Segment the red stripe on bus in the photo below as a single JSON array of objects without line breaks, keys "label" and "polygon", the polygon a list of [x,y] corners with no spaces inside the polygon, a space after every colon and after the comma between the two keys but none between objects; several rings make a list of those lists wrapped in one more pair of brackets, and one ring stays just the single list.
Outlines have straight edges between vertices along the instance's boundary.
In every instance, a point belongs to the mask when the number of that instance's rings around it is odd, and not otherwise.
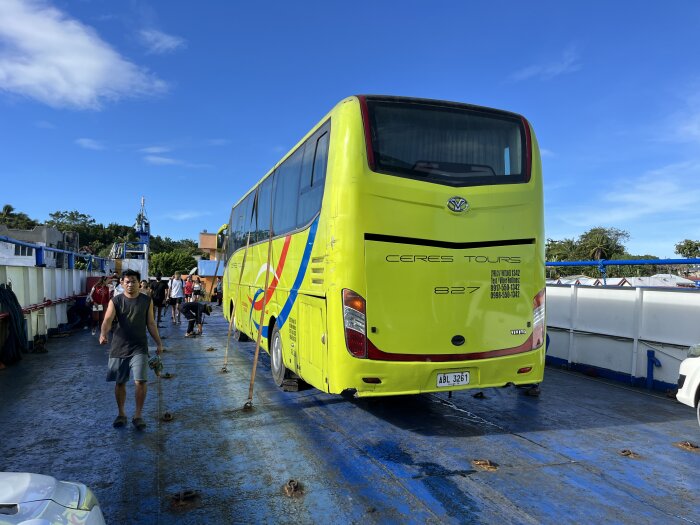
[{"label": "red stripe on bus", "polygon": [[254,305],[254,309],[258,311],[262,309],[263,301],[267,304],[275,290],[284,267],[291,239],[291,236],[286,236],[283,248],[272,282],[269,286],[263,298],[259,299]]},{"label": "red stripe on bus", "polygon": [[516,347],[506,348],[472,353],[456,354],[412,354],[390,353],[385,352],[377,348],[368,337],[367,341],[368,353],[367,358],[373,360],[392,361],[415,362],[440,362],[463,361],[485,359],[517,354],[527,352],[533,350],[532,345],[532,334],[524,343]]}]

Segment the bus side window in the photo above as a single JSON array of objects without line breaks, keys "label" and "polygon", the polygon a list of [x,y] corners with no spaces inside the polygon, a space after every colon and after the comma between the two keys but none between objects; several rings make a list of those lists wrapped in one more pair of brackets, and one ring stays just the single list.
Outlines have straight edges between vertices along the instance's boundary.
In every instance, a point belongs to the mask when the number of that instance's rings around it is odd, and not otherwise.
[{"label": "bus side window", "polygon": [[231,255],[235,249],[235,224],[237,209],[232,207],[231,215],[228,224],[228,228],[226,231],[225,249],[226,247],[225,256],[225,260],[228,260]]},{"label": "bus side window", "polygon": [[[299,196],[299,200],[297,216],[297,226],[302,226],[308,223],[320,210],[325,179],[327,161],[328,141],[328,132],[326,132],[314,141],[308,141],[306,145]],[[311,156],[313,151],[313,159]]]},{"label": "bus side window", "polygon": [[251,205],[254,199],[255,193],[253,192],[240,203],[236,207],[235,211],[236,215],[234,225],[234,229],[233,233],[235,250],[245,246],[247,241],[247,236],[249,223],[249,219],[251,212]]},{"label": "bus side window", "polygon": [[270,223],[271,201],[273,182],[276,172],[266,178],[262,183],[258,189],[257,223],[255,242],[268,240],[270,232]]},{"label": "bus side window", "polygon": [[273,230],[275,235],[279,235],[290,231],[296,228],[297,206],[302,160],[304,153],[304,147],[302,146],[293,153],[278,169],[275,176]]},{"label": "bus side window", "polygon": [[[315,154],[314,167],[311,186],[315,188],[319,187],[322,189],[324,184],[327,166],[328,142],[328,133],[324,133],[318,140]],[[319,203],[319,209],[320,207],[320,201]]]}]

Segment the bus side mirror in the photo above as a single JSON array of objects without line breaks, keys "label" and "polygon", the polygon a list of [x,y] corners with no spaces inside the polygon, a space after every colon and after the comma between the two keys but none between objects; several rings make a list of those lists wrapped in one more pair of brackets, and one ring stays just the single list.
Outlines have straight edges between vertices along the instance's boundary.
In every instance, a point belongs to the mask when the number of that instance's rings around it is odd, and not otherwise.
[{"label": "bus side mirror", "polygon": [[226,232],[228,228],[228,224],[223,224],[219,229],[217,233],[217,251],[222,251],[224,246],[224,242],[226,237]]}]

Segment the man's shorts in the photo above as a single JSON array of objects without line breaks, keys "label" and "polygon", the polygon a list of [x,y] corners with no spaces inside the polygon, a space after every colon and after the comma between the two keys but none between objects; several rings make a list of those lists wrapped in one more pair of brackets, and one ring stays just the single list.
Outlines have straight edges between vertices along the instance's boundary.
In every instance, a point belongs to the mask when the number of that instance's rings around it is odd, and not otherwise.
[{"label": "man's shorts", "polygon": [[130,373],[132,371],[134,381],[147,381],[148,361],[148,354],[136,354],[128,358],[109,358],[108,365],[107,381],[115,381],[119,384],[124,384],[129,381]]},{"label": "man's shorts", "polygon": [[104,306],[100,304],[95,304],[93,303],[92,307],[92,311],[95,312],[100,312],[104,310]]},{"label": "man's shorts", "polygon": [[169,300],[169,304],[171,305],[175,305],[180,304],[183,302],[183,298],[181,297],[171,297]]}]

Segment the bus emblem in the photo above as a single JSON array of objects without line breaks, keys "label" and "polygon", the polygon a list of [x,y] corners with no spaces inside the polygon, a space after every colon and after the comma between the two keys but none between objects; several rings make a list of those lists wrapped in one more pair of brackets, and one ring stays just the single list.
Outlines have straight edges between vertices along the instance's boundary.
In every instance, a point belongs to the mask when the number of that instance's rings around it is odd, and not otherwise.
[{"label": "bus emblem", "polygon": [[449,199],[447,203],[448,209],[454,212],[460,213],[468,210],[469,206],[468,202],[463,197],[456,196]]}]

